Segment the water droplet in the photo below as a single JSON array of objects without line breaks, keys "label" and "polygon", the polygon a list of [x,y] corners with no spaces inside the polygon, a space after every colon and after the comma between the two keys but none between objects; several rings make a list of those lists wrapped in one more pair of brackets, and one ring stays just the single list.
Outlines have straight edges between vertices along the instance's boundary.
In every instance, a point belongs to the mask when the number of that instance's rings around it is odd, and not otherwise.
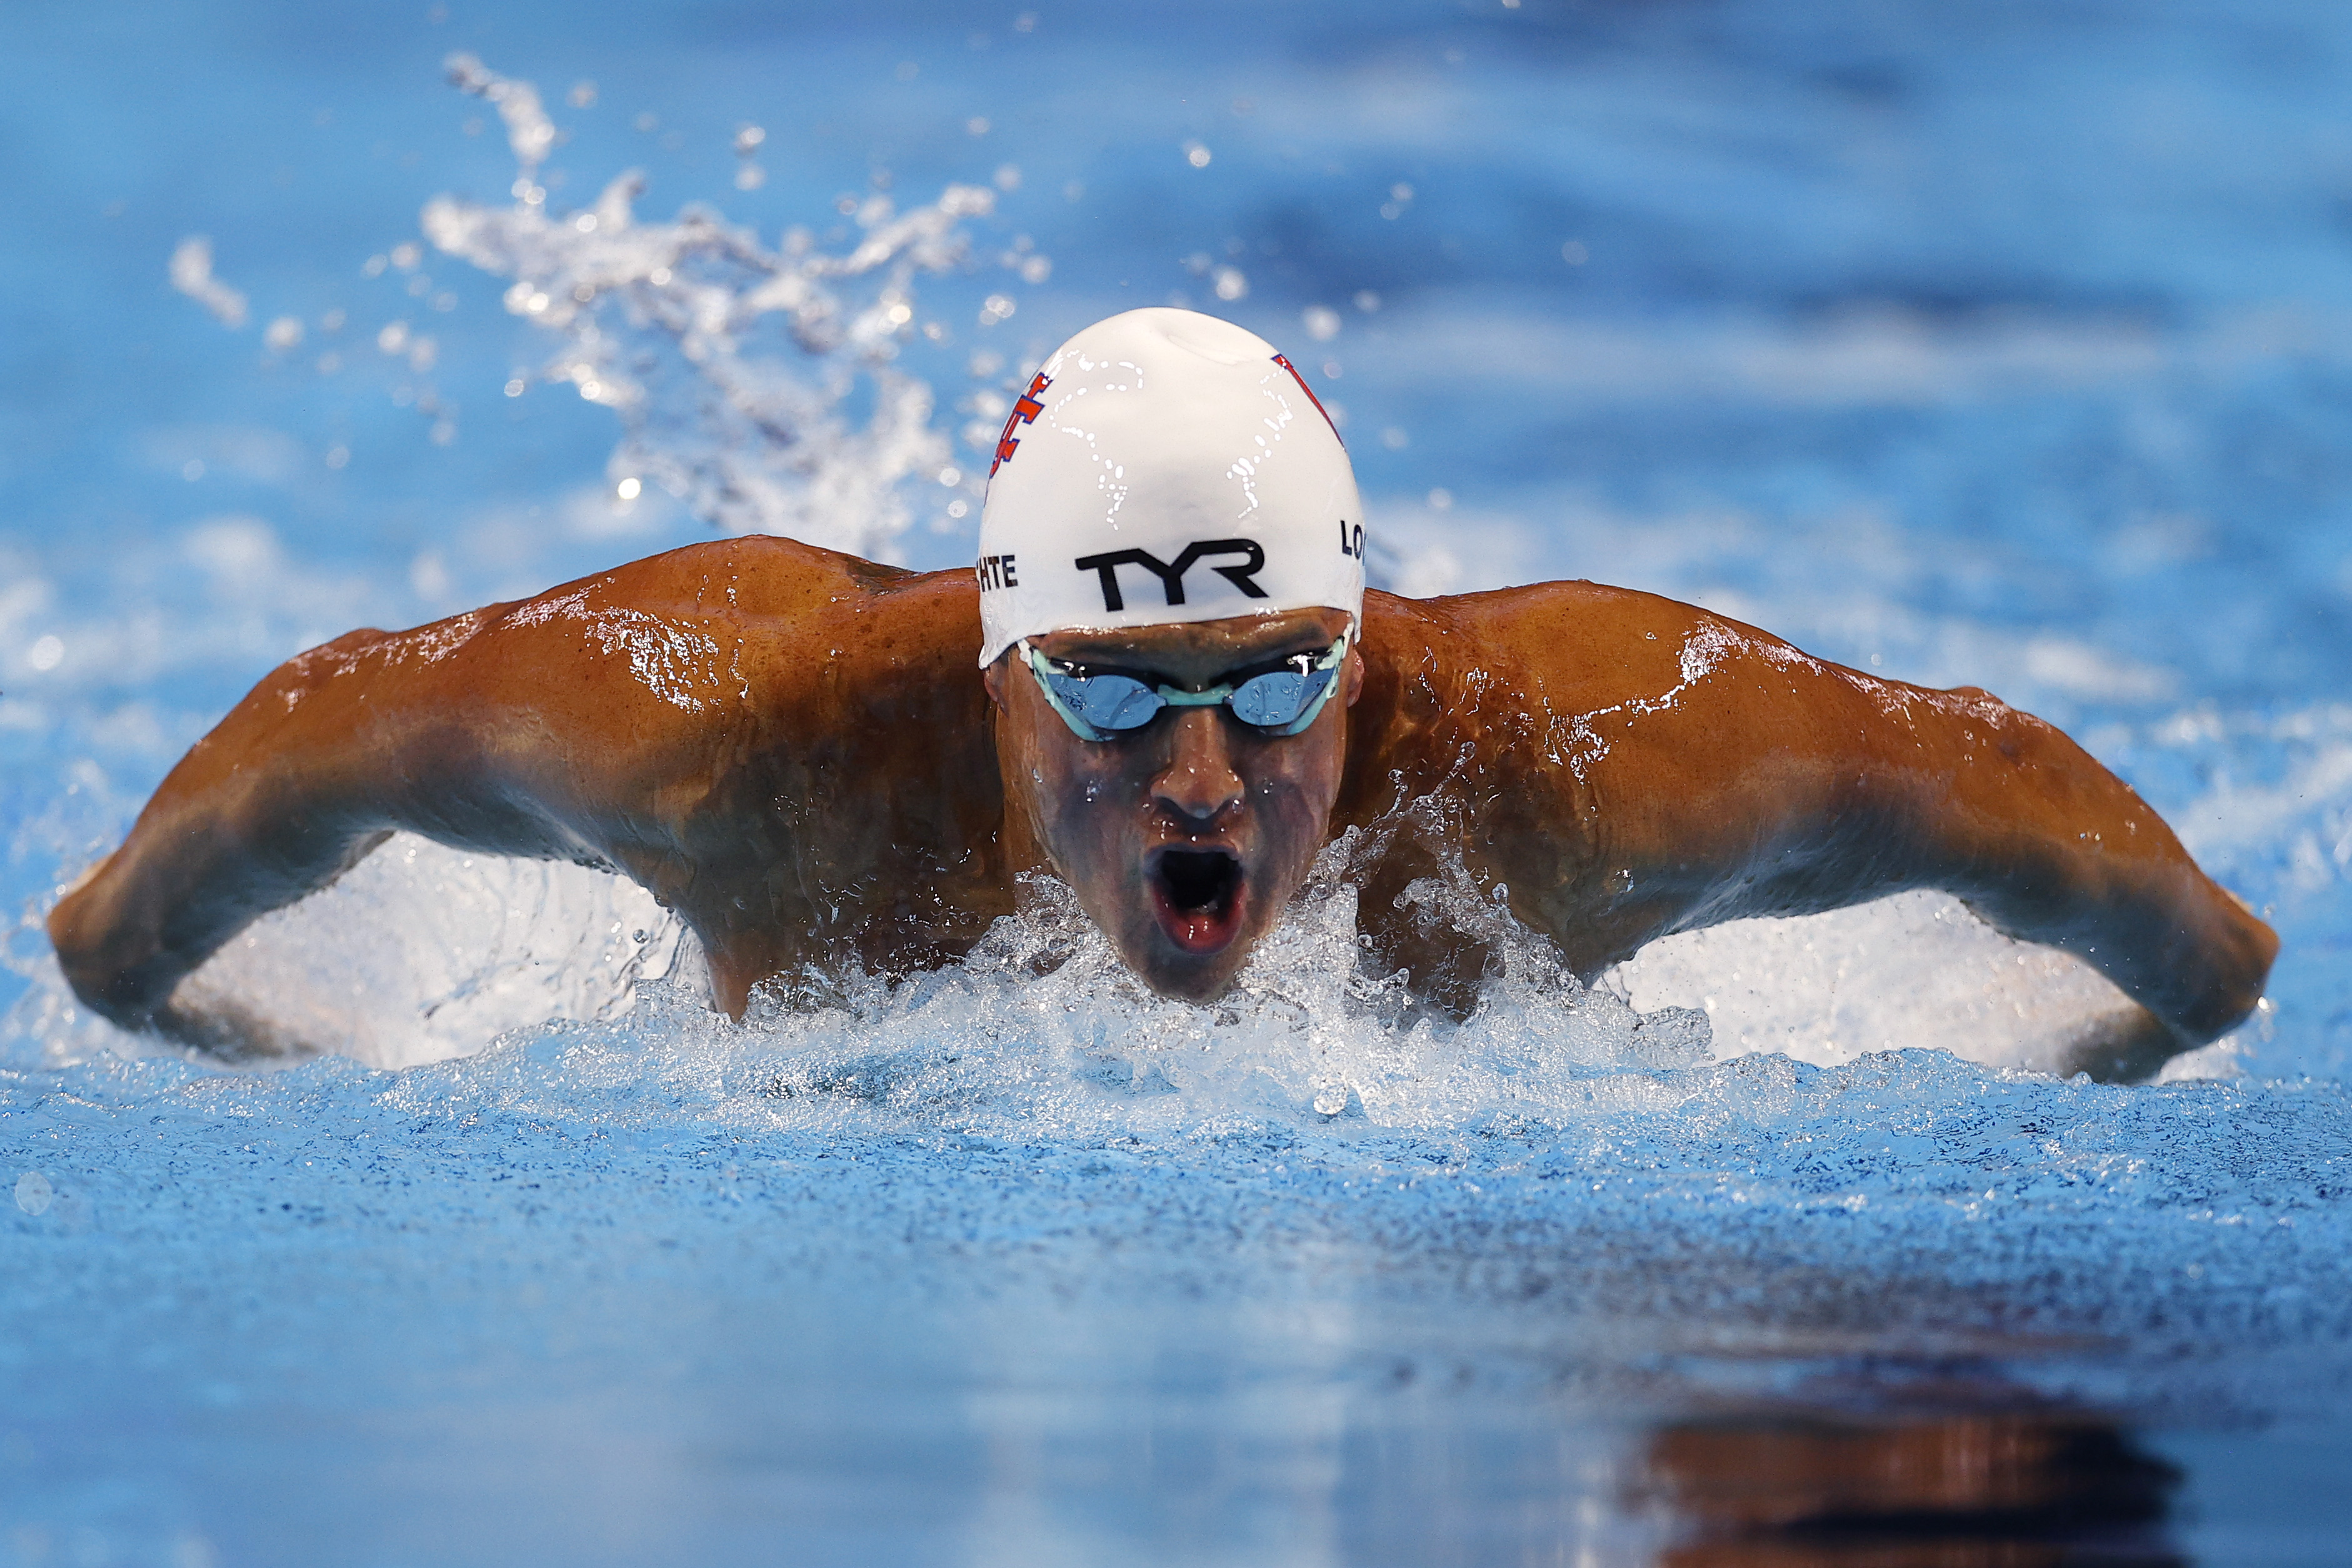
[{"label": "water droplet", "polygon": [[37,1217],[45,1213],[52,1205],[55,1197],[53,1186],[46,1176],[37,1171],[24,1174],[15,1186],[16,1203],[24,1213]]}]

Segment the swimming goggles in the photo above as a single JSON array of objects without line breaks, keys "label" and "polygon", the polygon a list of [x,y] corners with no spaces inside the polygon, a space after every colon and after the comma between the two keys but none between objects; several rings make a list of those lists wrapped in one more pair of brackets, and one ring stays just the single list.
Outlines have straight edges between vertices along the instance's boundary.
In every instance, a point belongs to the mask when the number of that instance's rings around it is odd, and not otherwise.
[{"label": "swimming goggles", "polygon": [[1297,736],[1311,726],[1335,689],[1351,633],[1343,633],[1324,653],[1293,654],[1278,667],[1194,693],[1119,673],[1096,673],[1080,664],[1049,658],[1026,640],[1021,645],[1024,656],[1050,706],[1082,740],[1099,742],[1139,731],[1167,707],[1226,706],[1240,722],[1276,737]]}]

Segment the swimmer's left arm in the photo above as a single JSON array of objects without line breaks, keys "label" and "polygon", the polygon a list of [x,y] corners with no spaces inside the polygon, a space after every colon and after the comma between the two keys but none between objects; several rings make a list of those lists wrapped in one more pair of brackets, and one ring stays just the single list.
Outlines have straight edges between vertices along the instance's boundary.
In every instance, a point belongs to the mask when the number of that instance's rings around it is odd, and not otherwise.
[{"label": "swimmer's left arm", "polygon": [[1949,891],[2004,933],[2079,954],[2149,1012],[2151,1027],[2115,1070],[2126,1077],[2230,1030],[2255,1008],[2278,944],[2272,930],[2202,873],[2163,821],[2133,790],[2053,727],[1973,688],[1933,692],[1818,662],[1763,632],[1653,596],[1584,588],[1581,632],[1566,642],[1580,668],[1562,671],[1558,630],[1529,664],[1570,677],[1549,683],[1612,698],[1590,704],[1585,806],[1600,801],[1590,866],[1559,899],[1562,939],[1612,963],[1656,936],[1749,915],[1814,912],[1921,886]]}]

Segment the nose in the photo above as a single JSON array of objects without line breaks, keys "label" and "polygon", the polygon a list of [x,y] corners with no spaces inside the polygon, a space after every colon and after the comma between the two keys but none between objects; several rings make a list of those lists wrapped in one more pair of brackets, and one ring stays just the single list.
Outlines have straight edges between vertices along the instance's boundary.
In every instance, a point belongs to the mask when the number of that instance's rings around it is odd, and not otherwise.
[{"label": "nose", "polygon": [[1230,737],[1216,712],[1196,707],[1174,715],[1171,752],[1168,765],[1152,782],[1152,799],[1158,807],[1192,828],[1205,828],[1243,802],[1246,790],[1234,766]]}]

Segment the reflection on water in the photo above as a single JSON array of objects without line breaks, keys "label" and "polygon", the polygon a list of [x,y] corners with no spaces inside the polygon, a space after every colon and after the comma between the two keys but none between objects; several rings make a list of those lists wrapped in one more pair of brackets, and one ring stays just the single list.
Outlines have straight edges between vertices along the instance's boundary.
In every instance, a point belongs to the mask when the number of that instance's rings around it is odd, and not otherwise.
[{"label": "reflection on water", "polygon": [[1799,1417],[1724,1419],[1665,1427],[1649,1440],[1635,1498],[1671,1513],[1679,1539],[1657,1558],[1662,1568],[1786,1568],[1806,1563],[1856,1568],[2017,1568],[2090,1561],[2151,1567],[2184,1563],[2163,1528],[2179,1474],[2172,1466],[2141,1452],[2123,1429],[2083,1416],[1979,1415],[1912,1424],[1859,1425]]}]

